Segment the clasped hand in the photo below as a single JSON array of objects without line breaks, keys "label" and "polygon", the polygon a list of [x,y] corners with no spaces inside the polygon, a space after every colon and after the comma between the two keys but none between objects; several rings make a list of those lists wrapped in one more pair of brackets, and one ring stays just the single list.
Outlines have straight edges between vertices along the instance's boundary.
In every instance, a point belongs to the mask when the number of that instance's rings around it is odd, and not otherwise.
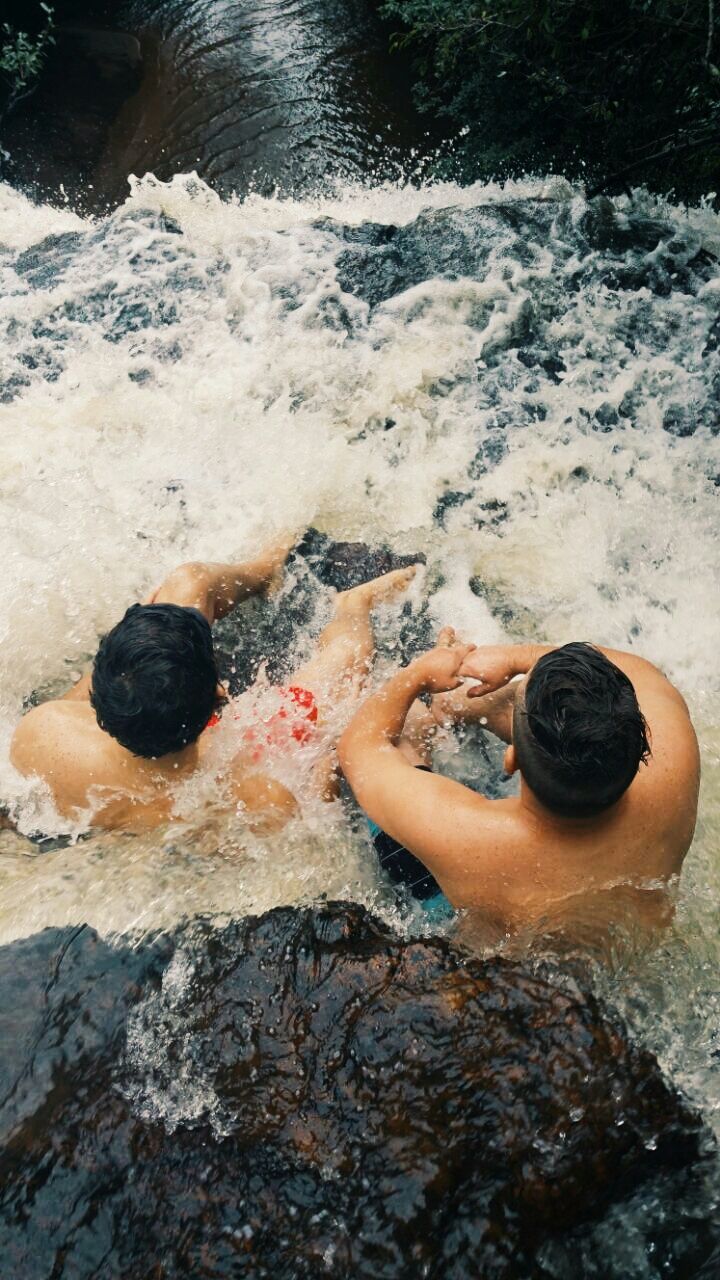
[{"label": "clasped hand", "polygon": [[514,673],[508,658],[507,646],[495,645],[478,647],[472,644],[459,643],[453,627],[445,627],[439,634],[437,647],[415,660],[423,676],[424,687],[427,692],[436,693],[448,692],[457,688],[468,678],[479,680],[479,684],[466,689],[468,698],[481,697],[506,685]]}]

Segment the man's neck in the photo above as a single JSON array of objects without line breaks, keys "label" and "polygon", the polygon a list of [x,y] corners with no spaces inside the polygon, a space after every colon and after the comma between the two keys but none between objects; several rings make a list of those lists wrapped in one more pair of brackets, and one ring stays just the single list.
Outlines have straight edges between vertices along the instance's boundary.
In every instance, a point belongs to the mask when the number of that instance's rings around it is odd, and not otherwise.
[{"label": "man's neck", "polygon": [[108,735],[106,735],[111,742],[119,758],[125,766],[135,769],[139,767],[155,775],[160,775],[175,778],[190,773],[197,767],[199,760],[199,748],[197,740],[177,752],[171,752],[159,757],[151,758],[137,756]]},{"label": "man's neck", "polygon": [[598,814],[585,817],[571,817],[555,813],[542,804],[521,776],[519,800],[521,807],[534,822],[554,829],[559,832],[570,833],[575,832],[582,833],[597,830],[615,820],[620,807],[624,800],[624,796],[615,804]]}]

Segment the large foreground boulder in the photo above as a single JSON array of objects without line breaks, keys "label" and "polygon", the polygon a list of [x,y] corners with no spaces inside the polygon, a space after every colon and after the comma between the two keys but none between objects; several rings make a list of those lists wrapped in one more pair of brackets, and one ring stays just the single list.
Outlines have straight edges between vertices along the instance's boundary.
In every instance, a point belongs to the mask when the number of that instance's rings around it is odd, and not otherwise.
[{"label": "large foreground boulder", "polygon": [[577,1228],[641,1186],[644,1204],[665,1197],[658,1219],[701,1263],[711,1244],[666,1223],[676,1181],[701,1176],[701,1124],[662,1079],[655,1061],[603,1015],[594,1000],[504,961],[468,960],[447,941],[399,938],[360,908],[340,903],[323,909],[281,909],[221,927],[200,920],[136,948],[105,943],[89,929],[51,930],[0,950],[0,1091],[0,1253],[3,1274],[21,1280],[271,1277],[523,1277],[582,1274]]}]

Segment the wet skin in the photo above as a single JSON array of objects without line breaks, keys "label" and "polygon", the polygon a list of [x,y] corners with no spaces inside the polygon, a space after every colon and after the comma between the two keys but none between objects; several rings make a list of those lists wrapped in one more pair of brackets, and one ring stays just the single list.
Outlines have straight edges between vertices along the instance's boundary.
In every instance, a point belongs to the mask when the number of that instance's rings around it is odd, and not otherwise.
[{"label": "wet skin", "polygon": [[[653,753],[619,801],[595,818],[565,818],[546,810],[521,777],[519,797],[490,800],[450,779],[418,770],[403,748],[402,733],[408,713],[420,694],[446,695],[456,689],[450,700],[439,696],[434,705],[439,719],[482,719],[484,726],[509,743],[504,765],[510,774],[518,768],[512,740],[512,715],[525,681],[507,684],[515,676],[526,675],[549,648],[525,645],[478,648],[457,644],[452,633],[444,635],[447,643],[413,661],[361,707],[339,743],[339,756],[345,773],[361,806],[375,822],[424,862],[455,907],[478,910],[502,932],[531,926],[579,895],[610,890],[620,885],[663,885],[679,874],[695,828],[699,780],[699,757],[696,736],[683,698],[658,669],[640,657],[608,649],[602,652],[630,678],[651,734]],[[466,676],[484,682],[467,692],[459,687]]]},{"label": "wet skin", "polygon": [[[26,714],[17,727],[11,744],[11,762],[23,775],[39,777],[49,785],[58,812],[95,828],[146,831],[172,819],[176,788],[203,767],[212,737],[207,730],[181,750],[155,759],[139,758],[101,729],[90,701],[91,675],[86,675],[62,698],[41,704]],[[416,569],[399,569],[336,596],[335,616],[319,638],[315,655],[296,671],[290,682],[334,699],[358,697],[375,651],[370,615],[376,604],[407,587]],[[231,564],[188,563],[178,567],[146,601],[148,605],[170,603],[199,610],[212,626],[246,597],[267,590],[280,570],[295,539],[284,539],[253,561]],[[263,762],[249,757],[246,749],[233,757],[218,786],[230,807],[242,806],[253,829],[263,831],[280,828],[297,810],[296,796],[263,769]],[[327,761],[321,761],[314,782],[323,797],[331,791]],[[222,686],[218,686],[218,700],[225,698]]]}]

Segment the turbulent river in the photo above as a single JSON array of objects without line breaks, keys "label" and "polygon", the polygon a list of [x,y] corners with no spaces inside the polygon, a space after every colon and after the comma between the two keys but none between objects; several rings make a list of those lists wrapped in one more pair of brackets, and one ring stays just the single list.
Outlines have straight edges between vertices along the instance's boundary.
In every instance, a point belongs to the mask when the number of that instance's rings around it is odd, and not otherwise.
[{"label": "turbulent river", "polygon": [[[713,1128],[720,1132],[720,989],[720,691],[717,563],[720,401],[720,219],[710,208],[684,211],[645,196],[590,204],[560,179],[491,186],[341,186],[325,197],[221,199],[197,178],[137,181],[123,206],[95,221],[29,201],[0,185],[0,509],[4,569],[0,578],[0,793],[19,815],[22,832],[74,837],[41,792],[20,780],[7,762],[10,734],[31,691],[57,688],[92,655],[98,636],[177,561],[254,551],[269,531],[311,525],[333,536],[425,554],[427,566],[403,615],[403,626],[452,623],[478,643],[506,638],[587,639],[638,651],[661,665],[687,696],[704,759],[700,822],[678,894],[675,924],[651,955],[624,944],[598,982]],[[413,933],[422,927],[409,910],[400,911],[376,876],[365,838],[339,805],[306,812],[281,839],[266,845],[206,808],[208,784],[200,780],[176,826],[151,838],[97,837],[38,845],[10,832],[0,835],[0,941],[24,937],[46,926],[87,922],[105,936],[144,933],[199,912],[234,918],[279,905],[349,897]],[[381,672],[392,660],[398,610],[381,619]],[[321,624],[330,594],[319,591],[300,648]],[[263,625],[255,605],[244,613],[246,628]]]}]

